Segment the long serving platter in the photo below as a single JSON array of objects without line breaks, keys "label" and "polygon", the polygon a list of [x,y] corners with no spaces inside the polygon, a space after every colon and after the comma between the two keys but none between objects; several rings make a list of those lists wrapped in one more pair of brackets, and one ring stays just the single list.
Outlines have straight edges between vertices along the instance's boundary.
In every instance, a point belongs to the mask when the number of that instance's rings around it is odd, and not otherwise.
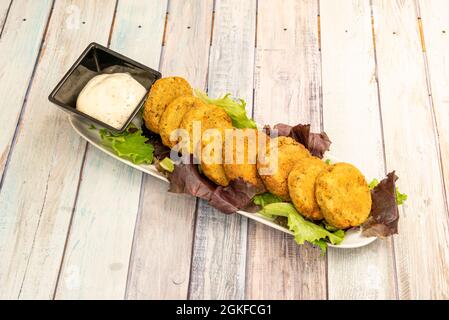
[{"label": "long serving platter", "polygon": [[[89,124],[80,120],[74,116],[69,116],[69,121],[74,130],[83,138],[98,149],[112,157],[134,168],[161,180],[168,182],[167,178],[158,171],[154,165],[137,165],[125,159],[119,157],[108,147],[103,145],[99,134],[97,130],[92,130]],[[342,248],[348,249],[362,247],[371,243],[377,239],[376,237],[365,237],[362,235],[360,230],[348,230],[346,234],[344,241],[338,245],[327,244],[329,247]],[[251,213],[243,211],[238,211],[238,213],[248,218],[288,234],[293,234],[288,229],[275,223],[256,213]],[[335,160],[327,154],[326,157]]]}]

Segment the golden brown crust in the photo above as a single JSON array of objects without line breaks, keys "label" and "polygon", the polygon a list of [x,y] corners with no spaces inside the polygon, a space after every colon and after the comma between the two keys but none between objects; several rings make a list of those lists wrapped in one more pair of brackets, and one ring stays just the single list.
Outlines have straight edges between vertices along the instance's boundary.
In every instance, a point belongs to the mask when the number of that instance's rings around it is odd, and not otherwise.
[{"label": "golden brown crust", "polygon": [[262,134],[255,129],[234,129],[235,136],[243,135],[243,148],[240,148],[240,144],[238,143],[236,138],[231,139],[231,132],[228,132],[226,140],[227,145],[224,148],[224,163],[223,165],[224,171],[229,180],[235,180],[240,178],[254,185],[259,191],[264,189],[263,183],[258,173],[256,164],[257,160],[257,155],[258,135]]},{"label": "golden brown crust", "polygon": [[[309,151],[305,147],[289,137],[282,136],[272,139],[272,143],[267,153],[268,155],[264,163],[258,161],[258,169],[265,186],[270,192],[278,196],[285,201],[290,201],[290,197],[288,187],[288,176],[290,172],[297,163],[300,160],[311,156]],[[269,174],[264,173],[263,170],[269,167],[271,167],[275,170]],[[275,153],[273,148],[277,148],[277,157],[275,157]]]},{"label": "golden brown crust", "polygon": [[364,176],[357,168],[350,164],[344,163],[339,163],[329,166],[318,175],[316,182],[316,188],[315,193],[317,202],[321,210],[326,221],[331,225],[338,228],[345,229],[358,226],[365,222],[370,213],[372,201],[369,188]]},{"label": "golden brown crust", "polygon": [[179,128],[183,119],[185,114],[190,110],[194,108],[197,108],[205,104],[200,100],[201,99],[191,96],[182,96],[177,98],[169,104],[162,114],[159,124],[159,130],[160,134],[163,144],[167,146],[172,148],[176,145],[177,141],[170,141],[170,134],[175,130]]},{"label": "golden brown crust", "polygon": [[201,119],[202,131],[203,132],[208,129],[231,129],[233,128],[231,119],[225,111],[221,108],[213,105],[213,108],[204,114],[203,118]]},{"label": "golden brown crust", "polygon": [[157,80],[152,86],[144,107],[143,117],[146,127],[155,133],[159,133],[159,124],[161,116],[169,104],[178,97],[188,95],[193,96],[193,90],[189,83],[184,79],[180,77],[167,77]]},{"label": "golden brown crust", "polygon": [[202,148],[201,167],[204,174],[207,177],[215,183],[222,186],[226,186],[229,185],[229,180],[225,173],[222,162],[223,130],[218,130],[215,135],[207,136],[207,137],[203,135],[202,140]]},{"label": "golden brown crust", "polygon": [[[194,153],[195,146],[198,142],[201,137],[201,132],[196,133],[199,136],[194,138],[194,125],[201,125],[201,130],[202,132],[202,121],[203,117],[207,114],[207,112],[213,109],[215,110],[219,108],[212,105],[208,105],[204,103],[196,107],[190,110],[185,113],[180,125],[179,128],[185,130],[190,140],[190,144],[186,147],[186,151],[190,153]],[[195,138],[198,140],[194,141]]]},{"label": "golden brown crust", "polygon": [[315,182],[317,177],[327,166],[325,162],[315,157],[308,157],[306,158],[300,159],[288,176],[288,184],[289,194],[293,203],[296,208],[303,216],[312,220],[322,220],[323,216],[316,201],[315,194]]},{"label": "golden brown crust", "polygon": [[[222,108],[215,109],[206,112],[201,121],[202,127],[202,148],[201,167],[204,174],[211,180],[217,184],[223,186],[229,185],[229,180],[224,171],[222,159],[222,153],[224,130],[228,129],[232,129],[232,120]],[[217,132],[205,131],[209,129],[216,129]]]}]

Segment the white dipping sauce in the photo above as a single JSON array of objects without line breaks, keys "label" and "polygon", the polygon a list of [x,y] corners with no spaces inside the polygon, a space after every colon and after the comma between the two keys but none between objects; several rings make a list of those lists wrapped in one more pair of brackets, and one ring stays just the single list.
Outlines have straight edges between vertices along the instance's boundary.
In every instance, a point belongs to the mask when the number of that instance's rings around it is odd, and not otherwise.
[{"label": "white dipping sauce", "polygon": [[146,93],[147,90],[128,73],[115,73],[113,74],[103,74],[96,76],[90,80],[82,90],[77,98],[76,109],[117,129],[121,129]]}]

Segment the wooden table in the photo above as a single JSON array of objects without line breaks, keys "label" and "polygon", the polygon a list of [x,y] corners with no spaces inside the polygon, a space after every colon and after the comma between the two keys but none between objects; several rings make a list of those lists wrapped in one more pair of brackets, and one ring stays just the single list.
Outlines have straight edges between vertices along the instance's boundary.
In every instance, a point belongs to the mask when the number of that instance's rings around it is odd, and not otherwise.
[{"label": "wooden table", "polygon": [[[257,0],[117,0],[0,0],[0,7],[0,124],[0,298],[17,299],[37,298],[52,299],[92,298],[133,299],[157,298],[202,299],[230,298],[235,299],[449,299],[449,231],[448,208],[449,176],[449,1],[443,0]],[[258,123],[311,123],[315,130],[324,129],[332,139],[332,155],[358,165],[368,178],[381,177],[395,168],[400,178],[399,188],[410,196],[401,210],[400,235],[356,250],[330,249],[325,258],[313,247],[296,245],[291,237],[236,215],[223,215],[195,198],[167,193],[167,185],[111,158],[87,144],[69,126],[67,115],[48,102],[47,95],[84,48],[93,41],[104,44],[168,75],[185,76],[196,88],[207,89],[212,97],[228,92],[247,101],[248,110]]]}]

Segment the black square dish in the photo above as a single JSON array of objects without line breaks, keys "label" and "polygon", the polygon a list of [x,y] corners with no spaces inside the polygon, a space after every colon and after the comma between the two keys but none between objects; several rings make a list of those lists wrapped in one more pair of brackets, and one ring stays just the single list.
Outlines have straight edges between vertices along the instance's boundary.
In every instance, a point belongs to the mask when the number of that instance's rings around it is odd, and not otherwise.
[{"label": "black square dish", "polygon": [[136,80],[147,89],[147,93],[155,81],[161,78],[161,73],[105,47],[96,43],[91,43],[76,61],[53,90],[49,96],[49,100],[60,107],[65,111],[95,123],[114,132],[123,132],[142,107],[146,99],[145,95],[128,119],[122,128],[118,129],[81,112],[76,109],[76,102],[79,94],[89,80],[98,75],[108,73],[127,72]]}]

